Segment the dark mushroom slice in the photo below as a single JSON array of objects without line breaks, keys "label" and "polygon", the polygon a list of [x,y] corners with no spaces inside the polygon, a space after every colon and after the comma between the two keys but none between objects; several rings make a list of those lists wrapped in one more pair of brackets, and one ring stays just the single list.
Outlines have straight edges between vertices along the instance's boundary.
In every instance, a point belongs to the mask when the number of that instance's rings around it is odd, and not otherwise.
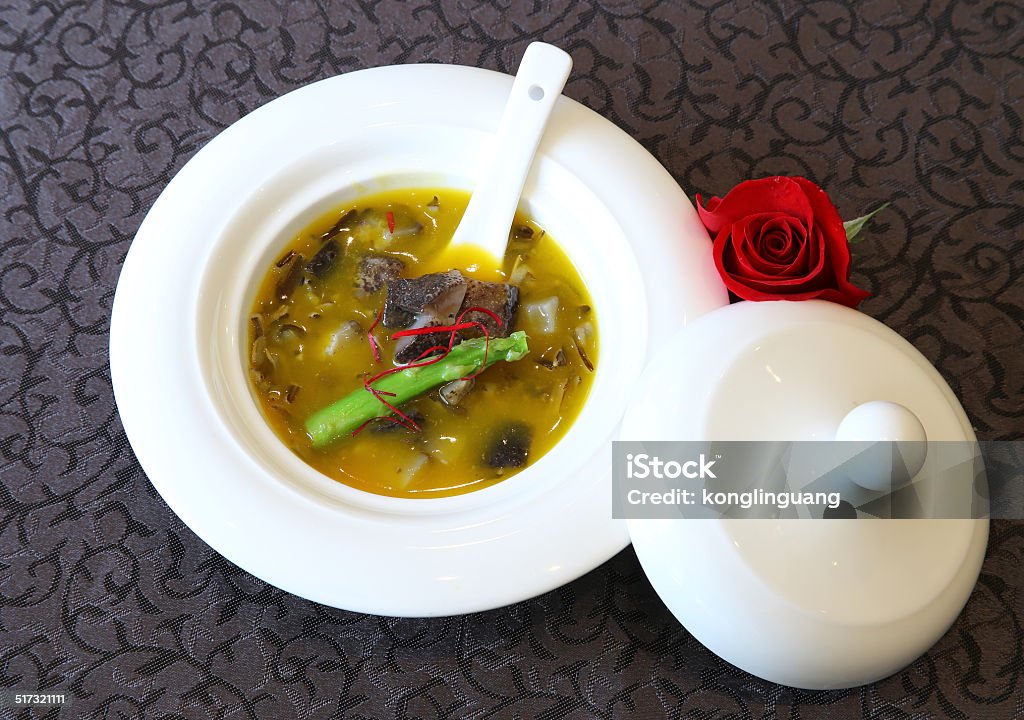
[{"label": "dark mushroom slice", "polygon": [[486,466],[494,468],[524,467],[528,462],[530,446],[532,439],[532,429],[524,423],[513,422],[498,427],[489,440],[484,452],[483,459]]},{"label": "dark mushroom slice", "polygon": [[255,368],[262,372],[267,369],[266,365],[269,361],[266,352],[266,336],[260,335],[253,340],[250,349],[250,364]]},{"label": "dark mushroom slice", "polygon": [[280,304],[271,312],[266,312],[266,319],[268,323],[272,323],[287,317],[290,309],[287,304]]},{"label": "dark mushroom slice", "polygon": [[308,274],[319,279],[324,279],[336,268],[340,261],[344,256],[344,249],[335,239],[331,239],[324,244],[305,265],[305,269]]},{"label": "dark mushroom slice", "polygon": [[342,217],[325,233],[320,237],[325,241],[331,239],[340,234],[352,231],[360,222],[359,218],[360,214],[357,210],[351,209],[342,215]]},{"label": "dark mushroom slice", "polygon": [[306,330],[301,326],[294,323],[285,322],[277,324],[273,332],[273,342],[279,344],[288,343],[306,336]]},{"label": "dark mushroom slice", "polygon": [[357,268],[355,281],[357,292],[367,295],[374,294],[391,282],[398,280],[405,269],[405,263],[401,259],[385,255],[373,254],[368,254],[361,259]]},{"label": "dark mushroom slice", "polygon": [[275,287],[275,297],[282,301],[289,299],[294,291],[300,283],[302,277],[304,257],[300,254],[294,254],[282,268],[279,278]]},{"label": "dark mushroom slice", "polygon": [[[466,293],[459,311],[460,315],[464,313],[463,322],[481,322],[490,337],[506,337],[511,333],[515,312],[518,306],[519,290],[514,285],[481,281],[468,278]],[[459,332],[463,339],[482,336],[484,334],[478,326]],[[465,312],[471,308],[485,308],[500,319],[500,323],[486,313],[477,311]]]},{"label": "dark mushroom slice", "polygon": [[250,335],[252,341],[264,335],[263,322],[263,317],[259,314],[250,315]]},{"label": "dark mushroom slice", "polygon": [[[389,434],[408,429],[393,416],[379,418],[371,423],[367,428],[372,434]],[[419,410],[414,408],[412,409],[403,409],[404,414],[418,426],[422,429],[426,420],[425,415]]]},{"label": "dark mushroom slice", "polygon": [[581,359],[588,371],[593,372],[594,368],[593,362],[591,361],[578,337],[574,335],[573,340]]},{"label": "dark mushroom slice", "polygon": [[548,348],[548,350],[539,358],[535,360],[537,364],[548,369],[552,369],[561,367],[567,364],[567,358],[562,348],[558,348],[557,352],[552,353],[552,348]]},{"label": "dark mushroom slice", "polygon": [[583,363],[590,372],[594,372],[594,366],[585,349],[585,345],[589,343],[594,331],[593,325],[588,322],[576,327],[573,332],[573,341]]},{"label": "dark mushroom slice", "polygon": [[472,389],[475,383],[475,378],[464,378],[455,380],[446,384],[439,389],[439,396],[445,405],[449,407],[457,407],[465,398]]}]

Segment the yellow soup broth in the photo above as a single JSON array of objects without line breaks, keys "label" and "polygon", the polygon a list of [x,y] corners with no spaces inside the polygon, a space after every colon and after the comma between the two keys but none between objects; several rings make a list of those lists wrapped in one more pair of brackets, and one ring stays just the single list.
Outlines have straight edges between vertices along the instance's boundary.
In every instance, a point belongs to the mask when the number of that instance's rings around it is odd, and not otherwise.
[{"label": "yellow soup broth", "polygon": [[[407,189],[368,196],[320,217],[289,243],[260,284],[250,318],[249,371],[253,391],[270,426],[286,445],[309,465],[337,481],[368,492],[399,497],[433,497],[453,495],[489,486],[520,471],[550,450],[578,416],[589,393],[598,356],[597,324],[588,293],[571,261],[552,238],[528,218],[517,214],[501,271],[473,269],[477,259],[470,254],[445,252],[470,196],[457,190]],[[314,447],[304,423],[314,413],[364,386],[364,379],[396,365],[394,331],[377,322],[389,289],[368,287],[361,273],[366,257],[385,258],[403,279],[456,269],[474,279],[509,283],[518,289],[518,303],[510,330],[526,331],[530,354],[517,362],[499,362],[482,372],[456,404],[450,404],[437,389],[401,405],[402,412],[416,419],[418,432],[380,418],[324,447]],[[493,449],[510,431],[526,445],[525,458],[509,467],[494,463]],[[371,330],[379,346],[380,363],[375,361],[368,335]],[[329,252],[318,254],[330,242]]]}]

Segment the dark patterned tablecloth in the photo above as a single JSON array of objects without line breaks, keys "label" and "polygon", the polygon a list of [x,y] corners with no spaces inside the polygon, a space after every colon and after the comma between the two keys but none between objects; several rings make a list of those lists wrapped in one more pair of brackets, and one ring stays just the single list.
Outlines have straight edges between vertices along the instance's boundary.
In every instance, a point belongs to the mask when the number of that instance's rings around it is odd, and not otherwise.
[{"label": "dark patterned tablecloth", "polygon": [[1024,718],[1024,523],[995,522],[980,582],[959,620],[928,654],[891,679],[850,691],[808,692],[765,683],[720,661],[678,625],[655,595],[630,549],[564,588],[511,607],[469,616],[422,620],[365,616],[314,605],[258,581],[225,561],[185,528],[153,490],[127,444],[112,397],[107,352],[110,305],[122,260],[145,213],[176,171],[219,130],[265,102],[308,82],[362,68],[393,63],[446,62],[512,72],[528,42],[541,38],[569,50],[576,66],[565,92],[624,128],[665,164],[689,194],[721,194],[742,179],[771,174],[802,174],[827,187],[845,218],[893,201],[854,253],[854,280],[874,293],[861,309],[895,328],[928,356],[958,393],[982,439],[1020,438],[1024,429],[1024,247],[1022,243],[1024,163],[1024,9],[1011,0],[842,4],[838,2],[532,2],[491,4],[464,0],[319,4],[286,1],[114,0],[106,1],[8,0],[0,5],[0,473],[0,688],[65,692],[73,699],[61,718],[619,718]]}]

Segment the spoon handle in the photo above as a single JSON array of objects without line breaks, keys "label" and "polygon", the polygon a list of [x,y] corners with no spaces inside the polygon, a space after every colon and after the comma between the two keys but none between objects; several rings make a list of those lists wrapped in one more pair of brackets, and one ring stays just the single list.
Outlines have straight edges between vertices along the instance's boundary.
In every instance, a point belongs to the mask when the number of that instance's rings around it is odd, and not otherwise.
[{"label": "spoon handle", "polygon": [[486,249],[496,260],[496,266],[500,267],[507,245],[509,232],[523,187],[550,115],[572,68],[572,58],[558,47],[535,41],[526,49],[516,76],[495,137],[493,155],[485,173],[473,192],[465,213],[450,244],[471,244]]}]

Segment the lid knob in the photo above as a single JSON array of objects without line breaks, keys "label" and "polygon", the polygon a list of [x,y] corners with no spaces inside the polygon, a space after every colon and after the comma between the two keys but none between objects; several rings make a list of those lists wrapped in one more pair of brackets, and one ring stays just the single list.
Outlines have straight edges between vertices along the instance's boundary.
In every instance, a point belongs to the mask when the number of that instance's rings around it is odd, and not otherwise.
[{"label": "lid knob", "polygon": [[926,455],[926,433],[920,419],[906,407],[898,403],[887,401],[870,401],[857,406],[844,417],[836,432],[836,440],[869,443],[881,442],[894,443],[888,446],[893,452],[873,452],[868,454],[862,472],[856,476],[855,482],[866,489],[878,491],[891,491],[908,483],[923,467]]}]

